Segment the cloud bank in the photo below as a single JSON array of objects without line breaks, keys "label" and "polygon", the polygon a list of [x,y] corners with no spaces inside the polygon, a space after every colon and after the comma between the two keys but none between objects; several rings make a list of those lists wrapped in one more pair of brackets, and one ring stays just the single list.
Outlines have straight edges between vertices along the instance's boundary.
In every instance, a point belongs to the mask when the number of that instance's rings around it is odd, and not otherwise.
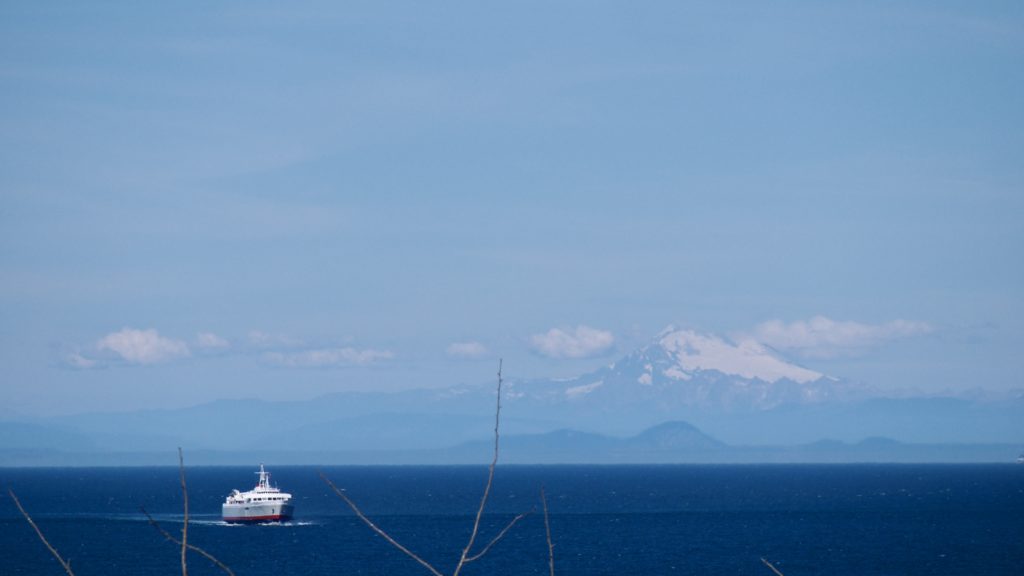
[{"label": "cloud bank", "polygon": [[292,348],[300,346],[304,343],[299,339],[283,334],[269,333],[257,330],[252,330],[247,334],[247,338],[250,345],[259,348]]},{"label": "cloud bank", "polygon": [[336,348],[316,349],[292,352],[271,352],[264,354],[263,358],[269,363],[284,367],[305,368],[318,368],[364,366],[393,358],[394,354],[389,351],[366,349],[361,350],[348,347],[343,348]]},{"label": "cloud bank", "polygon": [[197,347],[209,350],[225,349],[231,346],[229,341],[215,334],[208,332],[202,332],[196,335],[195,343]]},{"label": "cloud bank", "polygon": [[[119,365],[153,365],[191,356],[195,353],[204,358],[228,355],[238,355],[251,358],[254,352],[266,364],[292,368],[318,368],[370,366],[392,358],[396,355],[390,350],[360,349],[349,347],[304,347],[301,340],[284,335],[251,331],[239,346],[212,332],[199,332],[190,343],[162,336],[156,329],[141,330],[132,328],[125,328],[100,338],[86,353],[73,348],[61,358],[60,365],[66,368],[78,370],[96,369]],[[465,355],[486,353],[486,349],[474,347],[471,343],[461,343],[451,350]]]},{"label": "cloud bank", "polygon": [[130,328],[125,328],[119,331],[109,334],[99,340],[96,344],[97,350],[112,352],[126,362],[136,364],[156,364],[189,356],[190,352],[186,343],[161,336],[155,329],[141,330]]},{"label": "cloud bank", "polygon": [[467,342],[459,342],[453,343],[446,348],[446,353],[449,357],[456,358],[469,359],[482,358],[488,354],[487,348],[479,342],[473,341]]},{"label": "cloud bank", "polygon": [[823,316],[816,316],[808,320],[786,323],[780,320],[771,320],[757,325],[747,337],[780,350],[806,357],[827,358],[862,354],[868,350],[892,341],[928,333],[934,329],[927,323],[902,320],[873,325],[849,321],[836,321]]},{"label": "cloud bank", "polygon": [[568,358],[572,359],[599,356],[609,351],[614,343],[614,338],[611,332],[580,325],[571,332],[567,332],[560,329],[554,328],[545,333],[531,336],[530,341],[531,348],[543,356],[560,359]]}]

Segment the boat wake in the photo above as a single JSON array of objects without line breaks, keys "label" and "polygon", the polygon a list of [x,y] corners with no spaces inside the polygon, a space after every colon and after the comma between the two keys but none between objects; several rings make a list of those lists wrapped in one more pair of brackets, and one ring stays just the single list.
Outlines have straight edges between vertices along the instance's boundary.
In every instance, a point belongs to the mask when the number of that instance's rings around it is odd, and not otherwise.
[{"label": "boat wake", "polygon": [[[149,519],[144,515],[136,513],[71,513],[63,512],[61,513],[43,513],[35,515],[36,518],[93,521],[115,521],[148,523]],[[205,514],[198,516],[190,516],[189,525],[206,526],[240,527],[251,526],[282,527],[316,526],[322,523],[310,520],[294,520],[255,523],[251,524],[226,522],[214,515]],[[184,518],[182,514],[151,514],[153,520],[159,524],[166,525],[183,524]]]},{"label": "boat wake", "polygon": [[290,527],[313,526],[318,525],[318,522],[310,521],[298,521],[292,520],[280,522],[265,522],[249,524],[234,522],[226,522],[222,520],[194,520],[190,519],[190,524],[205,526],[240,527]]}]

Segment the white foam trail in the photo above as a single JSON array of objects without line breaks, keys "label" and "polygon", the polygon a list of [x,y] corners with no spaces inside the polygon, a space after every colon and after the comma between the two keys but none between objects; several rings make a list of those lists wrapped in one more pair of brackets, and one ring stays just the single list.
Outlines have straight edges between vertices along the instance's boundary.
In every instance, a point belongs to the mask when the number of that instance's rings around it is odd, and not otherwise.
[{"label": "white foam trail", "polygon": [[209,526],[242,527],[248,526],[271,527],[285,527],[308,526],[318,525],[318,522],[308,521],[269,522],[263,522],[252,524],[234,522],[230,523],[222,520],[190,520],[190,524]]}]

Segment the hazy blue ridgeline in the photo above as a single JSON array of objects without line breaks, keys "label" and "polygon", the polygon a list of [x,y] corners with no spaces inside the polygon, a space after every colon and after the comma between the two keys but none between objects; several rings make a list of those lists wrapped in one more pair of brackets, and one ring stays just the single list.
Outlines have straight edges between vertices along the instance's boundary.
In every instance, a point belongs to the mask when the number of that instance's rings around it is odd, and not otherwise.
[{"label": "hazy blue ridgeline", "polygon": [[[1024,465],[909,465],[761,466],[608,466],[500,467],[485,529],[485,540],[513,514],[533,508],[541,484],[549,494],[559,574],[760,573],[759,556],[767,556],[789,574],[1016,574],[1024,561]],[[61,552],[71,558],[78,575],[121,573],[172,574],[177,570],[178,551],[146,524],[137,507],[143,505],[171,530],[180,530],[181,502],[176,468],[0,469],[0,482],[14,489]],[[421,569],[370,532],[325,487],[312,467],[273,467],[274,481],[296,495],[298,507],[294,523],[279,526],[229,527],[218,522],[219,505],[230,488],[247,488],[255,480],[251,468],[196,467],[188,470],[193,542],[210,550],[242,575],[327,573],[372,574],[421,574]],[[390,532],[442,568],[450,566],[466,536],[486,472],[484,466],[465,467],[329,467],[324,470]],[[5,496],[0,507],[0,554],[8,574],[59,573],[59,569]],[[494,574],[546,573],[542,517],[531,515],[475,569]],[[193,574],[217,573],[197,556],[189,566]]]}]

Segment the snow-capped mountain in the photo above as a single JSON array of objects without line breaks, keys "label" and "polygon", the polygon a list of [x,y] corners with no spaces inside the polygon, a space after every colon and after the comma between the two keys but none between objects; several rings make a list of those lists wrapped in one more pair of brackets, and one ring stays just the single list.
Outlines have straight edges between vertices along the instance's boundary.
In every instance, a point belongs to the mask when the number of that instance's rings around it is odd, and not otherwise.
[{"label": "snow-capped mountain", "polygon": [[653,342],[605,368],[570,380],[543,380],[514,382],[508,387],[507,398],[511,401],[547,404],[585,404],[613,409],[642,403],[652,410],[668,412],[681,408],[697,408],[731,411],[766,410],[785,404],[813,404],[856,397],[862,390],[849,382],[817,372],[788,361],[769,347],[751,340],[733,342],[719,336],[669,328],[657,336]]}]

